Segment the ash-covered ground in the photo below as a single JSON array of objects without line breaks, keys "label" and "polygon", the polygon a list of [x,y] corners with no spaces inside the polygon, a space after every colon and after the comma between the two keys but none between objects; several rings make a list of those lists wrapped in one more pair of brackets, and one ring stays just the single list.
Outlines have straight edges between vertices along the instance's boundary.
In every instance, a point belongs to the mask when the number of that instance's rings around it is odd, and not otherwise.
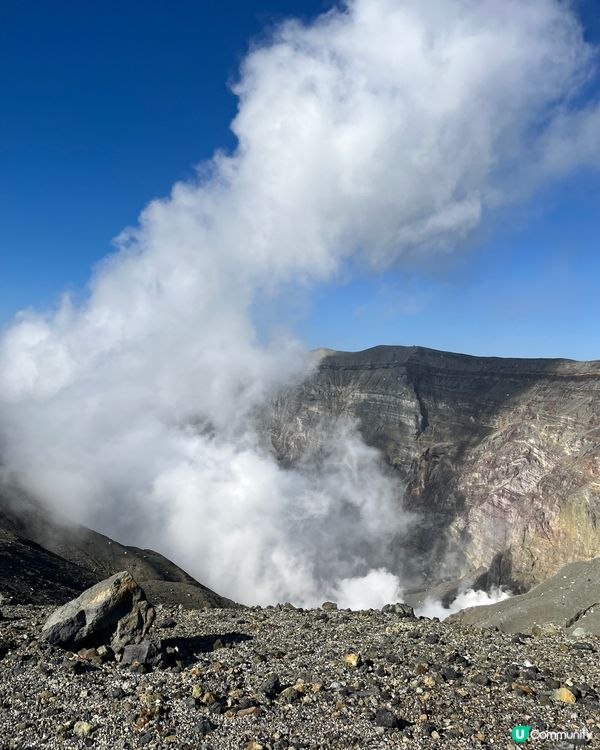
[{"label": "ash-covered ground", "polygon": [[[146,666],[123,667],[109,654],[102,660],[93,649],[78,655],[50,646],[40,639],[41,626],[52,608],[29,605],[3,606],[0,624],[0,747],[4,750],[60,749],[93,747],[114,750],[145,748],[284,750],[307,748],[515,748],[510,732],[515,725],[530,725],[532,730],[588,733],[587,747],[600,746],[600,670],[598,637],[588,636],[583,640],[562,634],[520,636],[453,623],[403,617],[393,611],[296,610],[290,607],[198,610],[159,607],[151,635],[172,658],[172,666],[145,671]],[[535,748],[573,748],[572,740],[536,739]]]}]

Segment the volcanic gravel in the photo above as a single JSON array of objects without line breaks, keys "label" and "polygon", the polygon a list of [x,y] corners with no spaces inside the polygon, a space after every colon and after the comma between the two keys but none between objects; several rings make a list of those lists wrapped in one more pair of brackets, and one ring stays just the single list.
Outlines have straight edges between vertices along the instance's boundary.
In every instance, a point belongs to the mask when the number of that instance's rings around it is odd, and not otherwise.
[{"label": "volcanic gravel", "polygon": [[[14,750],[45,748],[155,748],[281,750],[308,748],[516,748],[510,730],[517,724],[568,732],[588,730],[588,747],[600,747],[600,668],[597,637],[577,641],[557,634],[525,637],[377,611],[299,610],[289,607],[198,610],[159,607],[152,635],[175,653],[176,666],[145,672],[138,666],[122,667],[113,658],[103,663],[93,650],[77,655],[46,645],[38,636],[51,607],[3,606],[0,622],[0,748]],[[535,740],[534,748],[573,748],[572,740]]]}]

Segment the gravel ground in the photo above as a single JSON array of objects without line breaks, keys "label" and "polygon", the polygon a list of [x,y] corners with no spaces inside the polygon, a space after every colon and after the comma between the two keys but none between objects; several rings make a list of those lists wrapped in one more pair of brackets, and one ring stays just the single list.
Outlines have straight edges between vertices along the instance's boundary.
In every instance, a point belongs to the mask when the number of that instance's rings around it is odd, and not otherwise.
[{"label": "gravel ground", "polygon": [[[40,628],[51,607],[3,606],[0,622],[0,747],[13,750],[45,748],[155,748],[281,750],[308,748],[515,748],[510,729],[518,724],[559,731],[589,731],[588,747],[600,747],[600,685],[599,640],[592,636],[580,641],[554,634],[528,638],[424,619],[404,618],[393,612],[303,611],[285,607],[232,610],[190,610],[159,608],[153,634],[177,659],[173,667],[145,672],[141,666],[123,667],[112,658],[103,662],[94,650],[78,656],[49,646],[39,639]],[[573,748],[572,741],[535,739],[525,744],[538,748]]]}]

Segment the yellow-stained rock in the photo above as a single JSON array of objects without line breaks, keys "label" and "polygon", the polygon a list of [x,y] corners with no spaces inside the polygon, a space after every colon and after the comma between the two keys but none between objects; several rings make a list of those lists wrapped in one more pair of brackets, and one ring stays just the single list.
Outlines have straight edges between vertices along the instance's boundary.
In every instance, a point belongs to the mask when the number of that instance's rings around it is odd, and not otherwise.
[{"label": "yellow-stained rock", "polygon": [[566,703],[575,703],[576,699],[575,695],[566,687],[562,687],[554,691],[553,696],[555,700]]},{"label": "yellow-stained rock", "polygon": [[344,657],[344,663],[349,666],[354,668],[358,668],[362,663],[362,659],[359,653],[353,652],[349,652]]}]

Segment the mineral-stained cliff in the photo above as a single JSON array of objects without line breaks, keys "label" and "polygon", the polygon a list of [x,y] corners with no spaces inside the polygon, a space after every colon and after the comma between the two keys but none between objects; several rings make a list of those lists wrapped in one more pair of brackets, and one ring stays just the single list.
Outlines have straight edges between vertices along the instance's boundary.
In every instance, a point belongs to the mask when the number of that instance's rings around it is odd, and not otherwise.
[{"label": "mineral-stained cliff", "polygon": [[323,352],[318,368],[308,380],[276,398],[269,419],[271,441],[282,462],[292,463],[319,443],[322,425],[344,417],[356,418],[365,441],[380,449],[399,479],[399,503],[419,514],[419,520],[399,552],[398,563],[416,584],[467,574],[483,565],[490,570],[482,583],[510,585],[514,590],[526,589],[553,574],[563,563],[600,555],[600,363],[563,360],[481,358],[414,347],[380,346],[359,353]]}]

